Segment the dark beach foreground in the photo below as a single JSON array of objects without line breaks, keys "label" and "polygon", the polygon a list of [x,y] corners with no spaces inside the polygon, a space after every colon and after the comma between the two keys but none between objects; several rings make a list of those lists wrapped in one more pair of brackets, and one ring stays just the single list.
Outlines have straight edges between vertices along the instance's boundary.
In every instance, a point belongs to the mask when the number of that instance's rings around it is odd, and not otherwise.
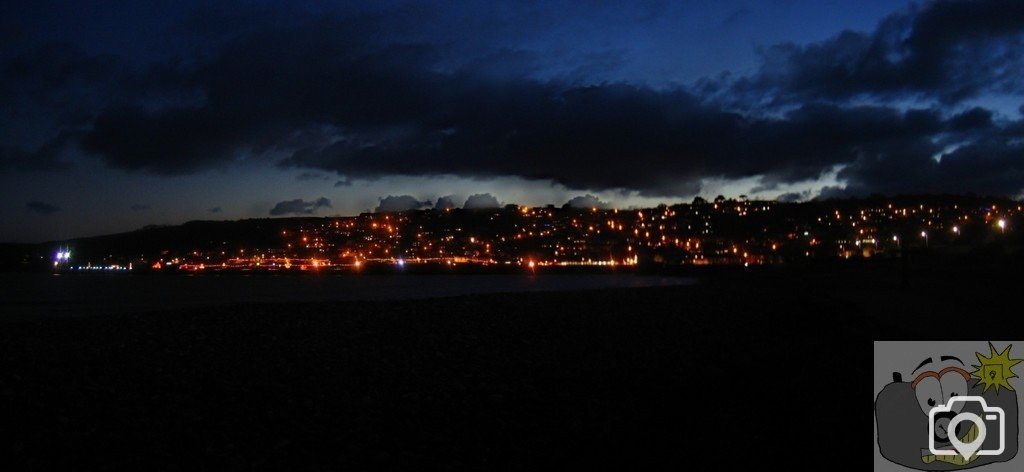
[{"label": "dark beach foreground", "polygon": [[1006,285],[980,271],[959,282],[923,272],[907,289],[892,269],[741,271],[711,275],[690,286],[472,295],[418,300],[239,304],[152,313],[4,321],[0,328],[4,462],[19,469],[218,470],[285,468],[296,470],[429,469],[646,468],[666,468],[794,465],[801,469],[867,463],[871,340],[883,338],[987,338],[982,324],[949,331],[947,324],[966,308],[992,311],[986,323],[1002,323],[1015,315],[995,311]]}]

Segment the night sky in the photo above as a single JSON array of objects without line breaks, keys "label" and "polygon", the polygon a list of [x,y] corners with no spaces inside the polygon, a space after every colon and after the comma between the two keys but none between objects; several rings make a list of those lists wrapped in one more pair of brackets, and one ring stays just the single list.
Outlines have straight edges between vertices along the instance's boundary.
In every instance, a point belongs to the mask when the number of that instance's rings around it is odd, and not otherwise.
[{"label": "night sky", "polygon": [[804,200],[819,197],[945,192],[1021,196],[1024,184],[1024,5],[1020,0],[937,1],[811,0],[600,2],[306,2],[57,2],[40,0],[0,6],[0,241],[37,241],[99,234],[191,220],[340,214],[434,206],[483,207],[506,203],[640,206],[724,195]]}]

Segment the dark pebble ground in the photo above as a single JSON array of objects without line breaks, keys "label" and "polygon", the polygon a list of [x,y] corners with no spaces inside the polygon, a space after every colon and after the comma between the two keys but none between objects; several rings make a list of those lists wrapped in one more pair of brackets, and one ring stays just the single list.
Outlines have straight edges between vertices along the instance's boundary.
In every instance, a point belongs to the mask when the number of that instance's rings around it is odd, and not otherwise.
[{"label": "dark pebble ground", "polygon": [[[897,289],[894,279],[827,273],[812,275],[716,276],[693,286],[466,296],[424,300],[238,305],[159,313],[0,321],[0,406],[2,414],[4,470],[229,470],[263,468],[298,470],[466,469],[534,470],[544,468],[643,470],[661,469],[724,470],[745,463],[764,471],[785,464],[814,465],[816,459],[865,464],[868,459],[871,339],[919,336],[949,312],[1001,288],[979,281],[971,296],[940,288]],[[861,459],[838,451],[864,451]]]}]

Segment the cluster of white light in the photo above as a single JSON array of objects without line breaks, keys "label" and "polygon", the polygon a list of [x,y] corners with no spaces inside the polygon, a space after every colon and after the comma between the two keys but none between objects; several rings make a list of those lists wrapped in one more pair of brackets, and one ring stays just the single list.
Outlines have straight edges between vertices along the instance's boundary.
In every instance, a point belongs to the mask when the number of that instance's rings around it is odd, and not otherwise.
[{"label": "cluster of white light", "polygon": [[111,271],[125,271],[130,270],[133,268],[124,266],[116,265],[112,265],[110,266],[80,266],[74,267],[75,270],[92,271],[98,271],[102,270]]},{"label": "cluster of white light", "polygon": [[58,251],[55,256],[55,261],[66,261],[70,259],[70,251]]}]

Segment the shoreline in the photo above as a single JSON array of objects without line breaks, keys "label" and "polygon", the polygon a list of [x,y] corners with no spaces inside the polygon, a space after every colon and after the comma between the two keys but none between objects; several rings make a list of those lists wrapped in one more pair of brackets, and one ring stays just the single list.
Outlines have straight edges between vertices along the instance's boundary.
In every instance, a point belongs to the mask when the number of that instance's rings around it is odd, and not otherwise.
[{"label": "shoreline", "polygon": [[262,274],[253,276],[217,274],[158,276],[123,274],[113,275],[0,275],[0,292],[8,308],[2,319],[29,318],[36,316],[92,316],[122,313],[166,311],[176,309],[203,309],[207,307],[241,304],[373,301],[378,300],[421,300],[490,293],[521,293],[687,285],[699,283],[695,277],[626,274],[378,274],[299,276]]}]

